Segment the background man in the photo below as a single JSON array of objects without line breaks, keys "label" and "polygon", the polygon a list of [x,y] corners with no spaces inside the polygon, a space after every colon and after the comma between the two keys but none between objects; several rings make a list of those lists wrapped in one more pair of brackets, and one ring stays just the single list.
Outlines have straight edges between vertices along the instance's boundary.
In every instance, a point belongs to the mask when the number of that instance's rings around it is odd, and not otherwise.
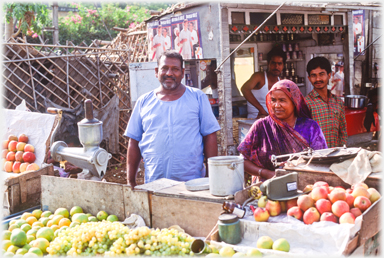
[{"label": "background man", "polygon": [[357,46],[357,42],[358,42],[360,36],[363,36],[361,35],[362,31],[362,24],[360,22],[359,17],[355,16],[354,19],[353,27],[354,39],[354,45]]},{"label": "background man", "polygon": [[167,50],[171,49],[171,40],[168,34],[168,30],[167,28],[163,28],[163,34],[162,34],[164,38],[164,49]]},{"label": "background man", "polygon": [[174,29],[174,33],[176,37],[175,38],[174,42],[175,50],[179,53],[180,53],[181,47],[180,40],[179,36],[180,32],[178,27],[175,27]]},{"label": "background man", "polygon": [[193,49],[193,53],[196,53],[196,48],[199,47],[198,40],[198,36],[196,30],[194,28],[194,22],[190,21],[192,22],[189,22],[188,27],[191,34],[191,37]]},{"label": "background man", "polygon": [[347,143],[347,132],[344,105],[343,101],[328,90],[327,87],[331,74],[331,66],[328,60],[323,57],[315,57],[308,62],[307,67],[308,78],[314,88],[306,97],[305,99],[311,111],[313,119],[318,122],[326,139],[328,148],[330,148],[342,146]]},{"label": "background man", "polygon": [[243,95],[247,101],[248,118],[262,118],[268,116],[266,104],[266,96],[269,90],[276,82],[280,80],[279,77],[284,67],[286,60],[286,53],[279,47],[274,47],[267,55],[268,68],[266,72],[255,72],[244,84],[241,88]]},{"label": "background man", "polygon": [[158,60],[158,66],[155,70],[160,83],[158,88],[140,97],[137,101],[128,124],[125,134],[129,138],[127,157],[127,170],[128,182],[133,189],[136,185],[136,176],[140,161],[142,156],[145,164],[145,184],[157,179],[164,178],[180,181],[186,181],[197,178],[204,177],[206,172],[203,163],[204,159],[217,155],[217,146],[216,131],[221,129],[213,113],[208,98],[201,90],[181,84],[181,80],[184,76],[183,60],[181,55],[175,51],[165,51]]},{"label": "background man", "polygon": [[180,32],[179,37],[180,42],[181,46],[181,54],[184,60],[185,59],[191,59],[193,56],[193,49],[191,35],[190,31],[188,29],[188,21],[186,18],[183,22],[183,30]]},{"label": "background man", "polygon": [[344,85],[344,66],[343,62],[339,62],[336,64],[337,72],[334,74],[333,79],[333,84],[334,84],[330,92],[338,97],[343,97]]},{"label": "background man", "polygon": [[153,55],[152,60],[158,60],[158,59],[163,52],[165,51],[164,44],[164,38],[162,35],[162,27],[160,24],[157,29],[157,33],[153,38],[152,46],[152,50],[154,51]]}]

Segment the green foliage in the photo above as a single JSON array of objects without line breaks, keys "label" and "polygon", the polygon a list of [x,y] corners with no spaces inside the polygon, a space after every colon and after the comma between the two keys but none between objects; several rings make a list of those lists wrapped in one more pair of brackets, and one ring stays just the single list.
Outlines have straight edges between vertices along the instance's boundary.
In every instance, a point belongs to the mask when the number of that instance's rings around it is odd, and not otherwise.
[{"label": "green foliage", "polygon": [[9,3],[3,5],[3,9],[6,14],[5,19],[8,24],[12,19],[16,19],[19,23],[21,20],[21,23],[17,24],[18,28],[20,27],[23,34],[27,34],[32,32],[36,32],[37,34],[41,33],[41,29],[49,23],[49,14],[47,6],[43,4],[33,3]]},{"label": "green foliage", "polygon": [[97,8],[91,3],[83,3],[79,4],[73,3],[72,7],[78,7],[78,12],[71,12],[65,17],[60,18],[59,23],[59,38],[60,44],[65,44],[66,40],[72,41],[75,45],[79,45],[84,41],[88,46],[94,39],[107,40],[111,40],[117,36],[118,32],[111,29],[114,27],[127,28],[132,27],[142,22],[150,17],[149,10],[155,7],[159,10],[168,8],[169,4],[134,4],[112,3],[104,2]]}]

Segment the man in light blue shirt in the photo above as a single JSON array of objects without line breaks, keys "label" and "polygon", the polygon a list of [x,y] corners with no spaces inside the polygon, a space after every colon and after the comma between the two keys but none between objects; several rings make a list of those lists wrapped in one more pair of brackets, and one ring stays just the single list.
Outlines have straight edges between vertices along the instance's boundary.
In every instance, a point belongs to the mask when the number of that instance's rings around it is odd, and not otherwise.
[{"label": "man in light blue shirt", "polygon": [[181,81],[184,76],[183,59],[177,51],[165,51],[158,60],[158,67],[154,69],[160,82],[160,87],[140,97],[136,103],[124,135],[129,138],[127,157],[127,171],[128,183],[133,189],[136,185],[136,174],[142,157],[145,165],[145,184],[161,178],[166,178],[181,181],[186,181],[197,178],[204,177],[206,172],[203,164],[204,158],[217,156],[217,146],[216,131],[220,130],[220,126],[214,116],[207,96],[201,90],[183,85]]}]

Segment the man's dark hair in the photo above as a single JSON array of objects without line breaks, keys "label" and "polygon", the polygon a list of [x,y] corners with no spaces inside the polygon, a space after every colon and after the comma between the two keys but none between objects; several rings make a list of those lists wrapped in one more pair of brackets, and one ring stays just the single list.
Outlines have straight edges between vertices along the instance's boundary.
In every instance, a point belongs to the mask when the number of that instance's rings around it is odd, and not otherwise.
[{"label": "man's dark hair", "polygon": [[276,56],[281,57],[283,58],[283,62],[285,65],[287,57],[285,52],[283,51],[281,47],[277,46],[276,46],[272,48],[273,49],[269,51],[267,55],[267,61],[269,65],[270,60],[271,62],[272,57]]},{"label": "man's dark hair", "polygon": [[320,57],[315,57],[310,60],[307,65],[307,72],[309,77],[311,71],[317,68],[323,69],[326,70],[327,74],[330,74],[332,71],[331,66],[329,60],[324,57],[318,56]]},{"label": "man's dark hair", "polygon": [[75,135],[67,135],[69,136],[65,137],[64,142],[66,142],[68,144],[72,144],[76,147],[80,147],[82,146],[80,142],[78,137]]},{"label": "man's dark hair", "polygon": [[183,68],[183,58],[181,54],[174,50],[166,50],[168,51],[164,51],[157,60],[157,64],[159,65],[160,59],[164,56],[168,58],[172,58],[179,59],[181,64],[181,68]]}]

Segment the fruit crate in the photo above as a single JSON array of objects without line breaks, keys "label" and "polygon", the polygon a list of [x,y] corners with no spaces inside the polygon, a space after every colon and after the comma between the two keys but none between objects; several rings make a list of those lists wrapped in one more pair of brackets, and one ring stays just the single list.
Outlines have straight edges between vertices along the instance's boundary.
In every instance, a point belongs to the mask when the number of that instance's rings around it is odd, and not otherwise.
[{"label": "fruit crate", "polygon": [[[355,236],[354,236],[349,240],[343,253],[344,256],[357,255],[362,255],[377,254],[380,250],[379,240],[380,222],[380,210],[382,198],[378,199],[371,207],[362,214],[362,220],[360,229]],[[278,177],[294,172],[298,172],[298,189],[302,190],[307,185],[313,184],[317,181],[324,181],[333,186],[341,186],[347,188],[351,186],[346,183],[334,173],[326,171],[309,171],[293,169],[276,169],[276,176]],[[370,176],[363,182],[369,186],[376,189],[380,192],[381,181],[379,176]],[[235,194],[235,202],[242,205],[248,197],[248,192],[246,188],[245,190],[240,191]],[[217,240],[217,233],[212,235],[212,240]]]},{"label": "fruit crate", "polygon": [[[5,187],[6,187],[4,195],[4,202],[3,204],[4,208],[8,209],[10,214],[18,212],[35,206],[40,205],[41,191],[41,176],[43,175],[54,176],[54,172],[53,165],[49,165],[45,167],[35,171],[26,172],[18,174],[15,173],[11,176],[4,180]],[[6,173],[5,171],[0,173]]]}]

